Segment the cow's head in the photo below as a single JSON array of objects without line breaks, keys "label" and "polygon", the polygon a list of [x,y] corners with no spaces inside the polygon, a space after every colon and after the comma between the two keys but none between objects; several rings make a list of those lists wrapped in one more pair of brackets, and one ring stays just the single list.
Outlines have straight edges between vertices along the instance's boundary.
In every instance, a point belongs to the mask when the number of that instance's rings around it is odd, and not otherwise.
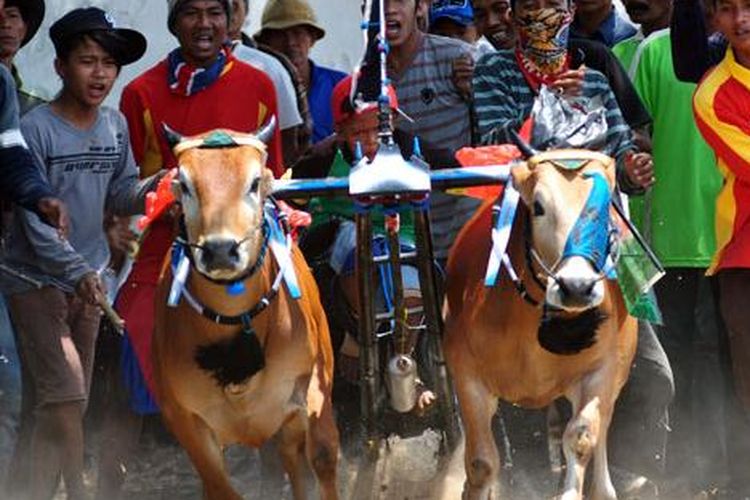
[{"label": "cow's head", "polygon": [[174,181],[175,196],[182,206],[187,239],[196,269],[209,278],[219,281],[232,281],[244,275],[259,258],[264,239],[264,203],[272,188],[273,175],[266,167],[266,144],[272,135],[276,123],[273,118],[255,134],[244,134],[226,130],[216,130],[192,137],[182,137],[171,131],[166,132],[179,163],[179,172]]},{"label": "cow's head", "polygon": [[530,214],[530,253],[535,263],[547,276],[546,303],[554,308],[573,313],[591,310],[602,303],[605,291],[603,275],[611,247],[609,218],[611,198],[615,185],[615,165],[612,159],[602,154],[578,150],[560,150],[546,153],[535,154],[512,169],[513,182]]}]

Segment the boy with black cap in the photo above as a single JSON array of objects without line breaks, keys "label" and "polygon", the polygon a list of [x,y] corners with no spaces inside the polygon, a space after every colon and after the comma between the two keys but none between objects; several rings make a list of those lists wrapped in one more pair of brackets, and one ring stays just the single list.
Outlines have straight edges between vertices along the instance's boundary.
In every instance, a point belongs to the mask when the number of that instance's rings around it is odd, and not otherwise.
[{"label": "boy with black cap", "polygon": [[108,264],[109,252],[103,228],[104,209],[128,216],[142,211],[146,192],[155,184],[156,177],[140,183],[130,147],[126,122],[119,112],[102,106],[122,66],[138,60],[146,50],[146,39],[136,31],[116,28],[111,17],[98,8],[72,10],[52,26],[50,32],[57,56],[55,68],[63,83],[63,88],[55,100],[32,111],[22,119],[22,131],[43,174],[68,205],[74,223],[67,241],[60,240],[56,233],[26,211],[19,211],[14,219],[8,246],[7,262],[41,284],[41,289],[5,276],[3,283],[14,324],[17,328],[23,363],[28,370],[35,394],[35,415],[31,455],[33,467],[30,499],[48,498],[57,488],[58,477],[61,471],[69,499],[83,498],[83,438],[82,421],[90,384],[95,342],[100,316],[97,304],[102,302],[104,293],[98,275]]}]

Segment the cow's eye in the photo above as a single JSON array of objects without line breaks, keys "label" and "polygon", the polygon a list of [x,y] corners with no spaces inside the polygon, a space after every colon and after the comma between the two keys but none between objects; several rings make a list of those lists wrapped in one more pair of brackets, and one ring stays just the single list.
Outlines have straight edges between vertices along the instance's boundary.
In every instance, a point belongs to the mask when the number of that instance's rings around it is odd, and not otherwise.
[{"label": "cow's eye", "polygon": [[182,196],[189,197],[191,196],[191,192],[188,185],[184,180],[180,180],[179,185]]},{"label": "cow's eye", "polygon": [[249,190],[249,194],[253,194],[258,192],[260,185],[260,178],[258,177],[253,180]]},{"label": "cow's eye", "polygon": [[533,215],[536,217],[540,217],[545,215],[545,210],[543,206],[540,201],[538,201],[538,200],[534,202],[533,207]]}]

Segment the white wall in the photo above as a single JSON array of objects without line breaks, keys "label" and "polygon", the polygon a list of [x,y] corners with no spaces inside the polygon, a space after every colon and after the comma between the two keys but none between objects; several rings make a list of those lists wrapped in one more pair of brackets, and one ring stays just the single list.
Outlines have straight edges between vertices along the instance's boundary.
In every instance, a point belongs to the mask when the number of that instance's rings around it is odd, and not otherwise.
[{"label": "white wall", "polygon": [[[17,61],[25,86],[42,97],[51,98],[59,89],[59,81],[53,69],[54,50],[48,36],[49,26],[67,12],[75,7],[98,6],[111,13],[119,25],[138,29],[147,37],[149,45],[146,55],[138,62],[124,68],[115,88],[108,101],[110,105],[117,105],[121,88],[136,76],[157,62],[176,46],[176,41],[166,28],[167,0],[46,0],[47,10],[44,22],[36,36],[18,55]],[[317,44],[313,51],[313,58],[319,63],[349,72],[361,55],[362,37],[359,27],[359,2],[355,0],[310,0],[317,13],[320,22],[327,32],[327,36]],[[250,0],[250,12],[248,17],[247,32],[252,34],[258,29],[265,0]]]}]

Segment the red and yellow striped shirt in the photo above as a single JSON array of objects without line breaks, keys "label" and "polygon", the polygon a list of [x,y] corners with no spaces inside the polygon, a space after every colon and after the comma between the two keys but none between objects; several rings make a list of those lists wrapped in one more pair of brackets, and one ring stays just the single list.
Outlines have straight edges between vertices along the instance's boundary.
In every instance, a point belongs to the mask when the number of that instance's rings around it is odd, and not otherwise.
[{"label": "red and yellow striped shirt", "polygon": [[715,232],[718,247],[708,274],[727,268],[750,268],[750,70],[737,62],[730,47],[722,62],[706,75],[696,91],[693,104],[697,125],[704,138],[716,154],[719,168],[726,181],[717,199]]}]

